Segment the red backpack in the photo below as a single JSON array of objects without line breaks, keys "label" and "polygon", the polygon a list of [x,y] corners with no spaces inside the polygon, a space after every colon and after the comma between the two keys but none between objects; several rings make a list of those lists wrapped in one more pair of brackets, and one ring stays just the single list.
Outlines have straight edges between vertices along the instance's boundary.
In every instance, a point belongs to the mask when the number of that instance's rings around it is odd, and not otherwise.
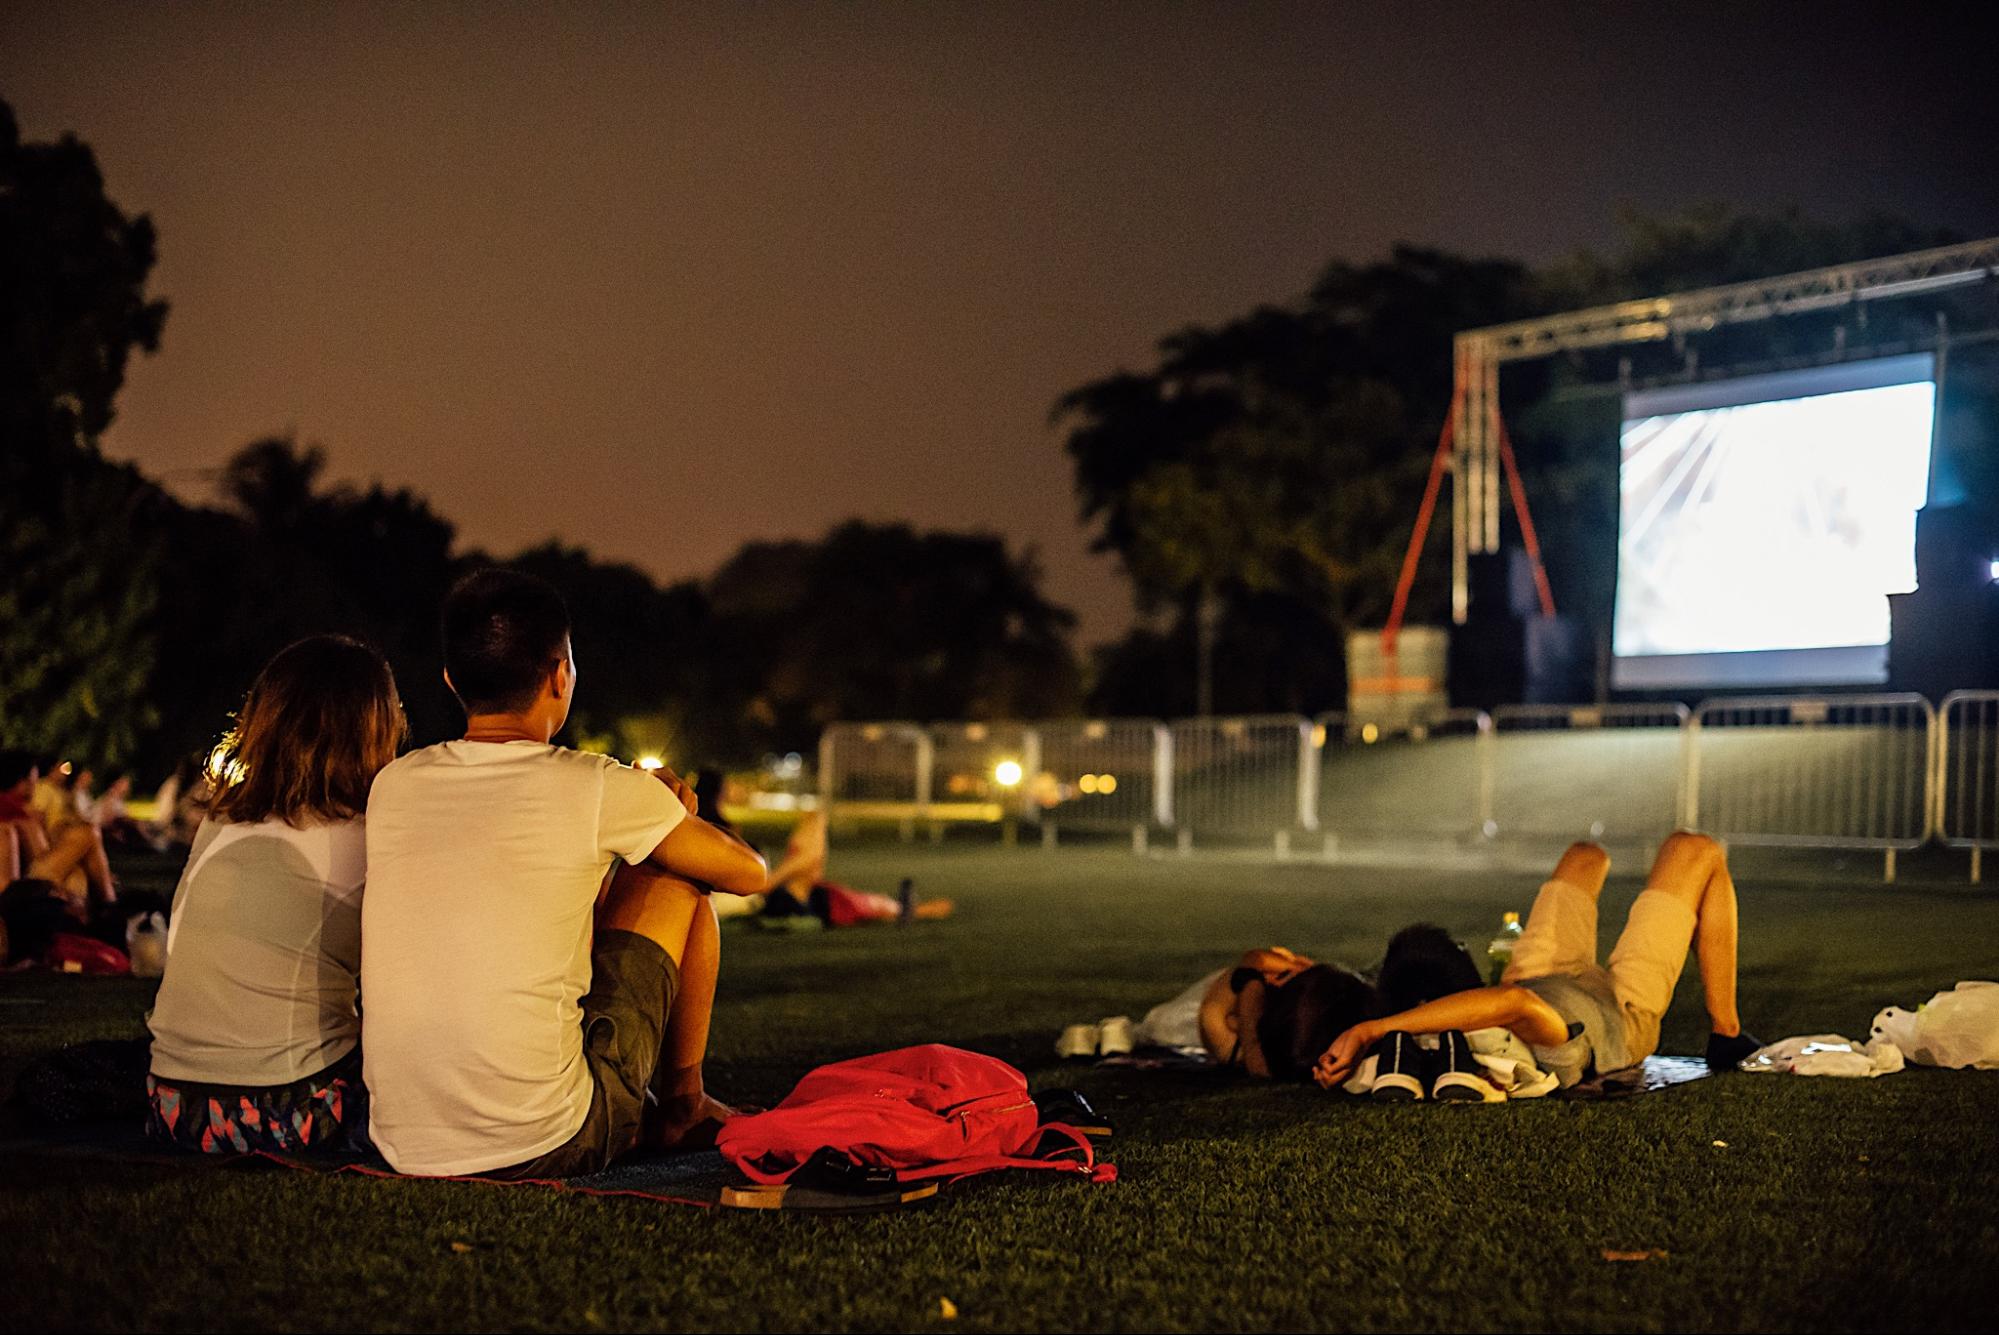
[{"label": "red backpack", "polygon": [[[806,1075],[783,1101],[767,1112],[737,1116],[723,1123],[716,1145],[727,1160],[754,1183],[786,1183],[807,1161],[831,1151],[866,1169],[887,1170],[899,1182],[961,1177],[1011,1167],[1077,1173],[1099,1182],[1115,1181],[1115,1167],[1097,1163],[1088,1137],[1067,1124],[1043,1121],[1021,1072],[996,1058],[933,1043],[822,1065]],[[1043,1149],[1052,1139],[1053,1153],[1080,1157],[1049,1158]]]}]

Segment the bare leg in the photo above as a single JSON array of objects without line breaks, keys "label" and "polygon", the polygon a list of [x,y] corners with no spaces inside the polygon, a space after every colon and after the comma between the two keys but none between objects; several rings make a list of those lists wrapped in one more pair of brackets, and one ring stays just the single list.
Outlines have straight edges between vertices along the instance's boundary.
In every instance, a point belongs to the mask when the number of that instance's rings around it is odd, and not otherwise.
[{"label": "bare leg", "polygon": [[658,1103],[656,1115],[644,1133],[647,1143],[663,1147],[677,1147],[701,1138],[735,1114],[733,1109],[706,1094],[703,1068],[719,974],[720,942],[717,917],[710,901],[705,898],[694,917],[681,967],[680,988],[663,1038],[661,1054],[650,1088]]},{"label": "bare leg", "polygon": [[105,903],[115,902],[116,894],[101,838],[95,828],[85,825],[69,825],[59,832],[46,852],[33,859],[29,868],[29,875],[67,886],[74,874],[80,873],[85,882],[86,898],[94,897]]},{"label": "bare leg", "polygon": [[1742,1032],[1737,1003],[1738,910],[1736,893],[1722,847],[1710,837],[1683,832],[1673,835],[1663,845],[1653,867],[1647,888],[1666,892],[1681,900],[1693,912],[1696,923],[1694,938],[1705,1003],[1713,1033],[1733,1038]]},{"label": "bare leg", "polygon": [[1552,879],[1559,880],[1583,890],[1594,898],[1600,895],[1611,866],[1609,855],[1599,844],[1578,841],[1565,850],[1552,875]]},{"label": "bare leg", "polygon": [[795,827],[788,841],[785,854],[769,877],[768,884],[771,890],[782,889],[802,903],[806,901],[814,884],[824,879],[828,853],[827,823],[824,813],[815,811],[806,814]]},{"label": "bare leg", "polygon": [[659,1057],[649,1087],[660,1105],[641,1133],[643,1144],[671,1148],[687,1141],[693,1131],[725,1121],[734,1111],[705,1094],[703,1065],[719,971],[720,939],[716,916],[708,897],[688,882],[650,868],[624,866],[615,873],[597,919],[598,927],[629,931],[657,942],[679,969],[680,986],[666,1021]]}]

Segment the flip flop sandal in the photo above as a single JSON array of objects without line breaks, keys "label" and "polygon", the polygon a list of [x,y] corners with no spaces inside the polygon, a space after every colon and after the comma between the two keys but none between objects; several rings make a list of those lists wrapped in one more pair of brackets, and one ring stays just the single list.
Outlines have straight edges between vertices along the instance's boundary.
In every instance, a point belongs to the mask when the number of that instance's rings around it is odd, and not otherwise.
[{"label": "flip flop sandal", "polygon": [[1115,1133],[1111,1121],[1099,1113],[1081,1093],[1067,1089],[1051,1089],[1032,1094],[1042,1124],[1057,1123],[1068,1126],[1090,1139],[1108,1139]]}]

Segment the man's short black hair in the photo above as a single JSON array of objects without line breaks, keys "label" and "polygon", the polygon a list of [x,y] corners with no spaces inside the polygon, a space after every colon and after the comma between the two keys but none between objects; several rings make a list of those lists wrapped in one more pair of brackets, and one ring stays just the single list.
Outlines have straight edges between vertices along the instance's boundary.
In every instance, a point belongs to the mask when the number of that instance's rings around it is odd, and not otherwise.
[{"label": "man's short black hair", "polygon": [[468,713],[516,712],[531,706],[549,669],[563,658],[571,627],[568,611],[559,593],[543,579],[515,570],[490,566],[459,579],[445,600],[442,622],[443,657],[453,686]]}]

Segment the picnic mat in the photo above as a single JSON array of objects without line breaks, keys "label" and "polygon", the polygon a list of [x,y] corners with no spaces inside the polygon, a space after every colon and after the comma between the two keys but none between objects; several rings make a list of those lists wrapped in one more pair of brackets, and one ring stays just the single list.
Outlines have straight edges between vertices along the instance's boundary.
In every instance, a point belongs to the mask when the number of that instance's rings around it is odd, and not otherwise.
[{"label": "picnic mat", "polygon": [[124,1122],[55,1126],[15,1126],[0,1136],[0,1155],[27,1155],[149,1165],[196,1171],[296,1171],[317,1174],[350,1174],[420,1182],[455,1181],[502,1188],[551,1190],[603,1197],[628,1197],[701,1208],[774,1209],[828,1213],[876,1212],[924,1204],[940,1196],[938,1183],[905,1184],[869,1193],[825,1192],[799,1187],[765,1187],[747,1183],[715,1152],[631,1155],[602,1172],[571,1178],[514,1182],[478,1177],[448,1178],[404,1178],[377,1155],[342,1154],[282,1155],[265,1152],[242,1155],[200,1155],[150,1142],[140,1127]]}]

